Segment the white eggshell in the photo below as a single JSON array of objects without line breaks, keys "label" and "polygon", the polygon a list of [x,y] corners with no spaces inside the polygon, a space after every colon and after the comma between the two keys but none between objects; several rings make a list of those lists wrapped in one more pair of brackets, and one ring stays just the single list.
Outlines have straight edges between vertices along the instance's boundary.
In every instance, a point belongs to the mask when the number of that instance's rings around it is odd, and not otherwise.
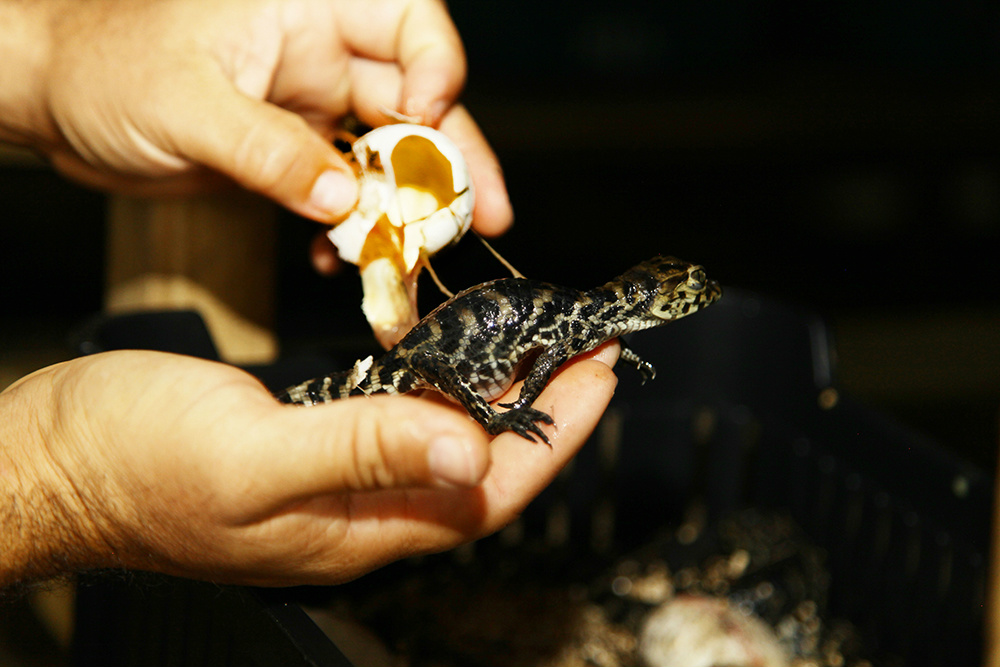
[{"label": "white eggshell", "polygon": [[428,127],[404,123],[377,128],[357,139],[352,147],[358,173],[359,197],[354,211],[327,233],[343,260],[359,265],[364,293],[362,308],[378,340],[387,348],[394,344],[419,320],[416,305],[416,283],[423,255],[430,256],[461,237],[471,225],[474,198],[473,189],[466,163],[460,151],[445,135]]},{"label": "white eggshell", "polygon": [[423,251],[431,255],[460,238],[470,227],[474,202],[473,187],[464,158],[452,141],[439,131],[424,126],[409,124],[395,124],[374,129],[355,141],[352,149],[359,165],[359,201],[354,211],[327,234],[343,260],[358,264],[368,235],[383,214],[393,226],[401,230],[402,247],[398,248],[407,271],[412,270]]}]

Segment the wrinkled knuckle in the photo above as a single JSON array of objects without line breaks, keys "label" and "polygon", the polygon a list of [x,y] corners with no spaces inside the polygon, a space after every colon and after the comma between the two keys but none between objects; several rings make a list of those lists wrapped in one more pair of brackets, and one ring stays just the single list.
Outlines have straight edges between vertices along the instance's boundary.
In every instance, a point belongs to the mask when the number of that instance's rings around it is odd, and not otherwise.
[{"label": "wrinkled knuckle", "polygon": [[393,466],[393,460],[388,451],[387,430],[385,426],[385,418],[377,408],[363,411],[362,416],[356,421],[351,445],[352,453],[352,467],[354,475],[353,483],[358,490],[377,490],[394,488],[402,481]]},{"label": "wrinkled knuckle", "polygon": [[[300,180],[300,167],[302,163],[303,146],[310,136],[310,131],[304,120],[298,117],[290,118],[283,121],[292,131],[279,133],[271,117],[266,117],[256,123],[242,139],[234,153],[234,168],[237,172],[237,180],[257,191],[271,194],[282,192]],[[289,136],[301,135],[298,140],[289,140]]]}]

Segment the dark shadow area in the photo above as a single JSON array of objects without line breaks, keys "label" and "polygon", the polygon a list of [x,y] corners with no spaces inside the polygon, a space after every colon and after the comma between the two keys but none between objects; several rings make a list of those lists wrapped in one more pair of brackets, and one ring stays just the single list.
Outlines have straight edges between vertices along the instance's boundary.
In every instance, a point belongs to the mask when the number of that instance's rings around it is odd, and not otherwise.
[{"label": "dark shadow area", "polygon": [[[671,254],[703,264],[714,279],[820,313],[838,338],[840,386],[866,407],[890,414],[989,472],[995,467],[1000,386],[1000,277],[996,257],[1000,234],[1000,12],[995,3],[756,3],[533,2],[510,0],[504,3],[456,2],[450,6],[468,50],[470,76],[464,99],[500,157],[516,212],[516,227],[494,246],[530,277],[581,287],[597,285],[652,254]],[[61,180],[46,169],[13,165],[0,168],[0,204],[4,229],[0,249],[0,356],[15,355],[26,340],[58,340],[101,306],[104,197]],[[287,214],[280,225],[277,329],[289,354],[304,355],[372,346],[360,308],[360,281],[349,271],[333,279],[318,278],[308,264],[308,243],[319,226]],[[504,274],[472,238],[434,262],[444,282],[454,290]],[[429,307],[437,297],[428,280],[422,297]]]}]

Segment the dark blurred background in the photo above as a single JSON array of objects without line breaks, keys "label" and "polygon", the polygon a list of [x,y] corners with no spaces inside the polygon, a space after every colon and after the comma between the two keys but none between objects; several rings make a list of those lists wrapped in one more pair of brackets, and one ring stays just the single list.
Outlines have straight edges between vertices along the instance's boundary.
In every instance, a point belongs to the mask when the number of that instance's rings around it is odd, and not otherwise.
[{"label": "dark blurred background", "polygon": [[[666,253],[701,263],[725,284],[751,288],[824,314],[836,332],[844,390],[922,430],[985,467],[994,466],[1000,391],[1000,307],[996,256],[1000,245],[1000,7],[994,2],[703,2],[545,2],[451,2],[469,54],[470,78],[465,100],[502,159],[517,216],[515,229],[495,245],[527,275],[582,287],[603,281],[651,254]],[[0,249],[0,356],[48,360],[72,324],[101,307],[104,197],[62,181],[46,169],[8,160],[0,175],[3,239]],[[357,278],[349,273],[330,281],[313,276],[305,255],[315,225],[285,215],[280,234],[279,330],[289,346],[363,330]],[[446,283],[456,289],[504,273],[470,240],[435,263]]]}]

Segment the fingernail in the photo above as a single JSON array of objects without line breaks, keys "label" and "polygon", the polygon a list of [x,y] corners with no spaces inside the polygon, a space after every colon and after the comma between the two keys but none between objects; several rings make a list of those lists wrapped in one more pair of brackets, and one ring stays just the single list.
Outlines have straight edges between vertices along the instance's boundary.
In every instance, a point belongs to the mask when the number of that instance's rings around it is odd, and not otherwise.
[{"label": "fingernail", "polygon": [[435,99],[430,99],[410,98],[403,104],[403,114],[416,119],[422,124],[434,127],[438,124],[451,105],[448,101]]},{"label": "fingernail", "polygon": [[309,205],[321,213],[336,216],[342,215],[353,207],[357,199],[357,183],[344,173],[336,170],[329,170],[322,173],[316,180],[310,194]]},{"label": "fingernail", "polygon": [[477,472],[474,465],[471,444],[453,436],[445,435],[436,437],[431,443],[428,455],[429,467],[433,476],[447,485],[453,486],[470,487],[479,481]]},{"label": "fingernail", "polygon": [[437,100],[428,105],[425,113],[426,123],[436,127],[441,121],[443,117],[451,106],[450,102],[442,100]]}]

